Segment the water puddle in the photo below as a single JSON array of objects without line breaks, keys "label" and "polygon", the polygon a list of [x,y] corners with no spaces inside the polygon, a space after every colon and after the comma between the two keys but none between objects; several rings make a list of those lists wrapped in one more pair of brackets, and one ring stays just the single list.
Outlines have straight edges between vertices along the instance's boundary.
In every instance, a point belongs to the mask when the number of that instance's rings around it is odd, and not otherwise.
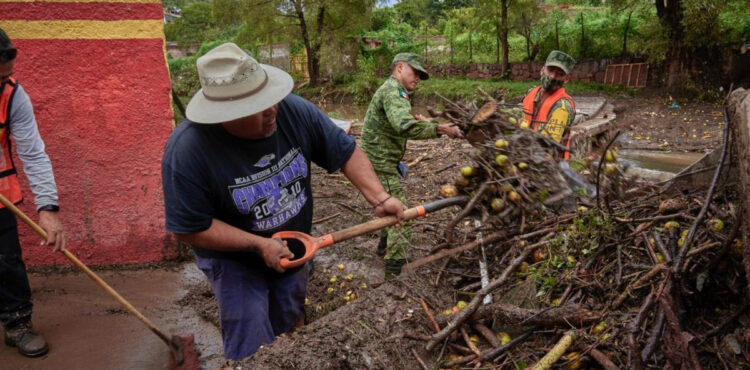
[{"label": "water puddle", "polygon": [[619,161],[628,167],[627,174],[630,175],[652,180],[665,181],[670,179],[685,168],[691,165],[703,157],[705,153],[697,152],[680,152],[637,150],[628,150],[624,149],[619,151]]}]

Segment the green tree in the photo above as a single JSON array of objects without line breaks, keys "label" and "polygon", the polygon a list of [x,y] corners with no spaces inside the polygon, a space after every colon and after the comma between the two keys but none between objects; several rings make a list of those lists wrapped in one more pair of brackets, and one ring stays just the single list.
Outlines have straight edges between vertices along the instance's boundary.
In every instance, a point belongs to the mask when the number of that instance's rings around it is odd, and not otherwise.
[{"label": "green tree", "polygon": [[240,13],[245,22],[246,26],[262,31],[258,32],[258,37],[266,36],[265,40],[277,34],[279,29],[297,39],[301,41],[307,53],[307,64],[311,86],[317,86],[320,82],[321,48],[326,45],[351,35],[355,35],[369,26],[369,22],[376,0],[236,0],[236,12]]},{"label": "green tree", "polygon": [[537,5],[535,0],[520,0],[517,4],[517,16],[515,19],[514,25],[519,34],[523,35],[526,45],[526,60],[534,60],[539,50],[539,47],[535,39],[540,34],[539,30],[545,22],[545,17],[544,13]]},{"label": "green tree", "polygon": [[182,10],[182,17],[170,23],[165,26],[165,36],[167,40],[175,41],[181,44],[201,43],[215,37],[217,32],[213,29],[216,25],[212,12],[212,5],[207,3],[195,3]]},{"label": "green tree", "polygon": [[[671,92],[681,91],[689,84],[698,65],[696,55],[707,55],[700,59],[720,58],[717,49],[720,45],[739,41],[737,29],[742,26],[742,20],[738,23],[735,21],[745,19],[749,24],[750,13],[745,0],[709,1],[692,0],[653,1],[660,28],[651,31],[649,36],[651,44],[663,45],[664,50],[660,53],[652,48],[651,57],[656,60],[663,56],[664,75],[666,88]],[[647,0],[613,0],[611,5],[620,8],[639,5]],[[724,19],[735,19],[725,23]]]},{"label": "green tree", "polygon": [[[501,64],[501,74],[505,74],[510,69],[508,36],[510,27],[509,24],[509,9],[517,0],[477,0],[477,7],[480,13],[486,17],[494,30],[497,48],[496,63]],[[501,53],[502,55],[502,63],[501,60]]]}]

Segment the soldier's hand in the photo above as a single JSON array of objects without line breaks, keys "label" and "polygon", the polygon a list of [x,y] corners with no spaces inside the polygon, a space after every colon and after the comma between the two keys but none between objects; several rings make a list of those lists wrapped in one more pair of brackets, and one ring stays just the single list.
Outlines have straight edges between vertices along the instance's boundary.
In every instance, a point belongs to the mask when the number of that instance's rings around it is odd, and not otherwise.
[{"label": "soldier's hand", "polygon": [[53,252],[58,252],[65,248],[67,244],[67,236],[57,212],[49,211],[39,211],[39,225],[47,234],[47,240],[42,241],[43,245],[53,246]]},{"label": "soldier's hand", "polygon": [[294,257],[293,253],[289,250],[285,241],[278,239],[263,238],[262,241],[258,247],[258,252],[268,267],[280,273],[285,272],[285,269],[281,267],[280,262],[282,258],[292,258]]},{"label": "soldier's hand", "polygon": [[441,134],[445,135],[451,138],[459,138],[463,137],[463,135],[460,129],[456,126],[448,124],[441,124],[437,126],[437,132]]},{"label": "soldier's hand", "polygon": [[430,119],[420,114],[413,114],[413,117],[418,120],[421,121],[431,122],[430,121]]},{"label": "soldier's hand", "polygon": [[404,217],[404,206],[402,202],[396,198],[389,195],[389,198],[383,203],[378,205],[374,210],[377,216],[381,217],[389,215],[396,215],[400,222]]}]

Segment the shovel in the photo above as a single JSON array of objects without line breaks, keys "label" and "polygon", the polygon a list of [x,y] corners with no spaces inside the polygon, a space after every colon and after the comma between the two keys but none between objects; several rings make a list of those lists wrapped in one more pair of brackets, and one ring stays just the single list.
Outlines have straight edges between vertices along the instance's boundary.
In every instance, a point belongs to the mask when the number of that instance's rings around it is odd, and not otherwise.
[{"label": "shovel", "polygon": [[[79,260],[76,256],[66,249],[62,249],[61,252],[96,283],[116,299],[129,311],[141,321],[167,345],[171,351],[170,366],[171,369],[200,369],[197,350],[195,346],[193,335],[183,336],[174,335],[170,338],[160,330],[148,319],[103,280]],[[47,237],[47,232],[31,219],[0,193],[0,202],[29,226],[46,241]]]},{"label": "shovel", "polygon": [[[304,253],[295,253],[295,258],[291,260],[286,258],[281,259],[280,266],[285,269],[297,267],[312,259],[318,250],[332,245],[338,242],[350,239],[354,237],[395,225],[399,222],[396,216],[385,216],[332,233],[317,237],[313,237],[303,232],[291,231],[283,231],[273,234],[271,238],[300,242],[304,247]],[[425,216],[426,214],[451,206],[465,203],[469,200],[467,196],[459,196],[455,197],[438,200],[405,210],[403,221]]]}]

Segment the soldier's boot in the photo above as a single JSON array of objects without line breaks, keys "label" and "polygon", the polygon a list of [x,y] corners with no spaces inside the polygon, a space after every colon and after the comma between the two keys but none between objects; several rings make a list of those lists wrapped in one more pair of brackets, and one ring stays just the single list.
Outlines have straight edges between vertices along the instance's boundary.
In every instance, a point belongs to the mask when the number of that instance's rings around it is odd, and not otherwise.
[{"label": "soldier's boot", "polygon": [[48,353],[49,349],[45,339],[34,331],[30,322],[25,322],[5,329],[5,344],[11,347],[17,347],[19,353],[24,356],[29,357],[37,357],[42,356]]},{"label": "soldier's boot", "polygon": [[382,257],[386,254],[387,246],[387,235],[381,235],[378,246],[377,247],[376,253],[377,255]]},{"label": "soldier's boot", "polygon": [[394,280],[401,273],[403,265],[405,264],[405,259],[389,259],[385,261],[385,280],[387,281]]}]

